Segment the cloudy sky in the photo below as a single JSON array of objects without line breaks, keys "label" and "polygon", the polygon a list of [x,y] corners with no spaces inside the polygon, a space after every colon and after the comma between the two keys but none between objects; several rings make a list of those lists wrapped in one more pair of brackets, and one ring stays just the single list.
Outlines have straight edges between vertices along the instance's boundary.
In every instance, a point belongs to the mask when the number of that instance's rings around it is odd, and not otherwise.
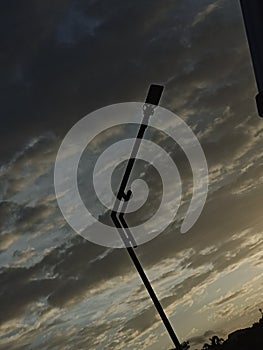
[{"label": "cloudy sky", "polygon": [[[254,99],[256,88],[238,1],[219,0],[133,1],[45,1],[2,1],[0,26],[4,35],[1,44],[1,71],[0,227],[0,349],[154,349],[168,349],[172,344],[125,250],[106,248],[87,241],[73,231],[62,216],[55,197],[53,178],[55,158],[62,139],[70,128],[85,115],[107,105],[122,102],[143,101],[150,83],[161,83],[166,86],[161,105],[179,115],[193,129],[202,145],[208,162],[210,183],[208,197],[203,213],[193,228],[185,235],[180,234],[180,218],[176,220],[158,237],[138,247],[136,251],[180,339],[189,341],[198,348],[213,334],[224,336],[235,329],[247,326],[258,319],[263,289],[263,252],[261,204],[263,196],[263,123],[257,116]],[[125,131],[113,130],[95,141],[83,159],[80,174],[80,189],[98,152],[125,135]],[[189,197],[191,175],[181,152],[164,137],[152,135],[155,141],[173,155],[184,181],[185,205]],[[154,196],[149,206],[151,210],[155,203]],[[149,170],[150,182],[155,179]]]}]

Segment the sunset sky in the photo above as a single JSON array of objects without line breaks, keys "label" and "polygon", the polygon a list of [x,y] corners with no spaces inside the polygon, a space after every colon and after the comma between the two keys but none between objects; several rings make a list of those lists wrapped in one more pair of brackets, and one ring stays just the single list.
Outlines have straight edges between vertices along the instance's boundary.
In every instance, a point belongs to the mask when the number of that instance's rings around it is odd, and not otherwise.
[{"label": "sunset sky", "polygon": [[[2,2],[0,6],[0,25],[4,36],[1,42],[1,73],[0,228],[0,349],[18,350],[105,349],[137,349],[168,350],[172,344],[125,250],[108,248],[88,242],[71,229],[58,208],[54,190],[54,163],[60,143],[69,129],[88,113],[108,105],[123,102],[143,102],[150,83],[165,84],[165,90],[160,105],[180,116],[193,130],[201,143],[208,163],[210,184],[207,201],[201,216],[192,229],[184,235],[180,235],[180,220],[176,219],[161,235],[137,248],[136,252],[180,340],[189,340],[194,349],[199,348],[214,334],[224,337],[235,329],[249,326],[259,318],[258,308],[263,306],[263,254],[262,219],[263,177],[263,121],[258,118],[254,99],[256,87],[238,0],[196,0],[134,1],[59,0],[51,1],[30,0]],[[127,130],[111,130],[87,151],[82,163],[83,171],[80,175],[80,188],[92,171],[92,162],[101,150],[127,134]],[[191,176],[184,157],[177,148],[171,148],[170,141],[158,135],[153,135],[156,142],[172,153],[182,176],[185,202],[190,199]]]}]

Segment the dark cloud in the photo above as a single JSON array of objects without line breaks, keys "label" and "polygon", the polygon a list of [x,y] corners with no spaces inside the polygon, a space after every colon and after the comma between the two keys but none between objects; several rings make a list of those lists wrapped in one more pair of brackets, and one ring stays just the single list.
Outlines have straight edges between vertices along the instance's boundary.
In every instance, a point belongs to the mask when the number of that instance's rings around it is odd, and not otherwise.
[{"label": "dark cloud", "polygon": [[1,272],[0,276],[1,286],[1,312],[0,323],[2,323],[19,316],[26,310],[27,305],[51,293],[57,281],[51,279],[33,280],[29,278],[33,276],[34,269],[16,268],[11,269],[5,269]]},{"label": "dark cloud", "polygon": [[[48,297],[48,301],[51,306],[62,307],[71,301],[79,302],[86,295],[88,291],[95,287],[102,287],[104,282],[114,277],[133,271],[126,252],[118,249],[114,250],[103,258],[98,257],[105,252],[105,248],[95,245],[81,238],[75,237],[72,241],[72,245],[68,248],[61,246],[54,249],[49,253],[38,263],[29,268],[3,268],[0,275],[2,292],[1,300],[3,304],[1,315],[2,321],[14,318],[21,314],[28,304],[43,297]],[[40,278],[47,275],[50,278]],[[18,255],[19,251],[14,253]]]},{"label": "dark cloud", "polygon": [[[80,299],[84,297],[87,291],[95,287],[102,286],[104,282],[114,277],[124,274],[132,270],[131,264],[127,258],[127,254],[125,251],[116,249],[111,252],[102,259],[98,259],[91,263],[89,262],[105,251],[105,248],[92,244],[81,238],[78,242],[61,254],[59,260],[56,260],[56,264],[54,268],[54,273],[59,275],[60,282],[58,288],[56,288],[48,298],[50,304],[56,306],[62,306],[69,302],[75,298]],[[44,266],[48,263],[49,259],[48,256],[45,262],[43,262]]]},{"label": "dark cloud", "polygon": [[158,318],[157,317],[156,310],[152,307],[150,307],[139,314],[127,322],[125,324],[121,331],[125,333],[131,330],[134,332],[137,331],[141,333],[143,332],[157,322]]},{"label": "dark cloud", "polygon": [[[145,15],[158,18],[159,5],[145,2],[125,6],[116,0],[110,12],[106,1],[99,4],[80,1],[74,4],[68,1],[63,2],[57,1],[50,5],[31,2],[22,8],[17,3],[17,15],[11,17],[11,8],[6,5],[2,14],[6,13],[4,22],[7,27],[12,24],[12,28],[18,28],[8,31],[4,44],[4,57],[6,78],[5,83],[5,94],[2,98],[4,112],[7,116],[4,126],[2,155],[5,159],[5,153],[9,153],[25,142],[28,138],[50,130],[62,135],[73,123],[92,110],[99,107],[119,101],[132,100],[143,100],[148,83],[149,75],[146,64],[141,64],[145,61],[144,56],[148,49],[146,44],[150,37],[143,29],[145,25]],[[91,36],[92,27],[97,21],[102,22]],[[8,139],[11,134],[16,141],[13,145]],[[23,134],[17,132],[23,126]],[[173,6],[172,1],[167,10]]]},{"label": "dark cloud", "polygon": [[[190,27],[197,11],[202,10],[205,2],[199,5],[190,1],[184,3],[168,1],[165,7],[160,7],[158,3],[146,1],[129,5],[114,1],[110,11],[106,2],[96,3],[79,1],[75,3],[58,1],[51,4],[31,3],[18,10],[19,15],[15,16],[15,25],[19,30],[10,31],[6,39],[6,48],[5,53],[7,82],[9,86],[3,107],[8,116],[4,130],[4,134],[6,147],[2,151],[3,157],[8,150],[7,146],[11,151],[30,136],[34,136],[47,130],[51,130],[62,135],[77,120],[90,111],[101,106],[122,101],[143,100],[150,81],[165,81],[172,75],[179,76],[187,60],[193,58],[196,63],[207,50],[214,50],[223,43],[226,29],[233,34],[228,37],[228,46],[239,47],[241,26],[237,26],[236,17],[234,23],[228,17],[213,13],[213,20],[221,24],[213,28],[222,27],[222,19],[225,26],[219,31],[215,29],[219,44],[216,48],[209,21],[201,24],[194,31],[190,48],[186,47],[181,40],[184,35],[184,28]],[[203,70],[196,66],[193,72],[200,74],[194,79],[203,80],[209,75],[212,81],[214,77],[208,72],[202,75]],[[183,81],[190,88],[186,80],[188,74],[182,74],[182,79],[175,79],[181,93]],[[18,71],[19,66],[20,80],[13,79],[11,84],[10,72]],[[11,20],[8,6],[5,6],[6,17],[4,23],[8,26]],[[12,145],[8,139],[11,132],[17,143]],[[210,58],[210,65],[204,64],[204,69],[209,69],[211,62]],[[22,125],[23,135],[17,132]],[[16,128],[9,128],[14,124]],[[213,59],[219,56],[214,54]],[[16,103],[11,103],[15,99]]]},{"label": "dark cloud", "polygon": [[19,216],[17,221],[17,225],[20,226],[24,227],[29,226],[32,230],[32,225],[34,225],[43,222],[44,219],[49,215],[50,211],[50,210],[47,206],[43,205],[40,205],[36,207],[23,207],[19,213]]},{"label": "dark cloud", "polygon": [[16,221],[16,213],[19,209],[19,205],[15,203],[7,201],[2,201],[0,204],[0,223],[1,231],[4,231],[9,229]]}]

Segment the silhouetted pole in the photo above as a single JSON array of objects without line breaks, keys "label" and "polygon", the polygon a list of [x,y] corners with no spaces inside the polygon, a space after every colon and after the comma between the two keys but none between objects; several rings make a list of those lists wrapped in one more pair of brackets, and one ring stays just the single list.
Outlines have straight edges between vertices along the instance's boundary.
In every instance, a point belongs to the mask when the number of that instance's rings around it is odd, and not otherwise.
[{"label": "silhouetted pole", "polygon": [[[158,298],[154,291],[148,278],[137,256],[133,247],[136,247],[136,242],[129,229],[124,217],[126,206],[132,195],[131,189],[126,190],[128,183],[137,155],[140,145],[148,125],[148,120],[154,112],[154,106],[158,106],[164,87],[160,85],[152,84],[149,89],[145,102],[144,109],[144,116],[142,121],[129,159],[117,195],[118,201],[115,202],[113,209],[111,213],[111,218],[115,226],[119,233],[121,238],[125,245],[128,253],[135,267],[143,282],[145,287],[148,292],[157,311],[162,320],[165,327],[174,345],[176,350],[181,350],[181,345],[177,336],[169,320],[166,315]],[[119,201],[122,201],[122,207],[119,212]]]},{"label": "silhouetted pole", "polygon": [[263,0],[240,0],[246,31],[251,54],[258,90],[259,91],[256,97],[258,112],[259,116],[263,118]]}]

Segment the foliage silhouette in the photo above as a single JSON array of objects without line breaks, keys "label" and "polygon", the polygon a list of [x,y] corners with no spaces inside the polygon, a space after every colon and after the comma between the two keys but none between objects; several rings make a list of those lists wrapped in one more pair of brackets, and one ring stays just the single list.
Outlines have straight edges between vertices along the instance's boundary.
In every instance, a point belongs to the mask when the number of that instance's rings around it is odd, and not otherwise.
[{"label": "foliage silhouette", "polygon": [[[215,335],[208,339],[210,342],[205,343],[201,349],[202,350],[263,350],[263,313],[262,309],[258,309],[261,315],[261,317],[258,322],[255,322],[251,327],[237,330],[229,334],[226,340]],[[181,344],[181,350],[186,350],[191,349],[191,347],[188,340]],[[175,350],[174,348],[169,350]]]},{"label": "foliage silhouette", "polygon": [[202,350],[259,350],[263,350],[263,313],[262,309],[259,309],[260,313],[261,313],[261,317],[258,322],[254,323],[251,327],[244,329],[237,330],[228,335],[228,338],[225,340],[216,336],[216,335],[209,339],[211,344],[205,343],[202,348]]}]

